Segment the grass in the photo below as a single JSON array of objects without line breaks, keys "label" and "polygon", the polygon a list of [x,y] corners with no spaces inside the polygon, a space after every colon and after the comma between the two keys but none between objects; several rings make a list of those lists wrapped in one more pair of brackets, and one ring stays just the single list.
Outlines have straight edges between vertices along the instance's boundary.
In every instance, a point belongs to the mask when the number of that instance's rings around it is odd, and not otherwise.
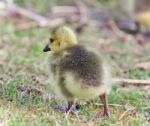
[{"label": "grass", "polygon": [[[1,20],[0,23],[1,30],[0,33],[0,125],[4,124],[10,126],[49,126],[47,125],[56,126],[65,126],[69,125],[74,126],[80,125],[85,126],[89,125],[90,126],[108,126],[112,125],[119,126],[145,126],[150,124],[150,93],[140,88],[128,90],[123,89],[118,86],[114,86],[109,98],[110,109],[111,115],[111,119],[107,119],[99,118],[97,119],[93,118],[95,113],[99,110],[99,105],[102,112],[101,101],[97,98],[94,99],[94,104],[89,105],[85,104],[82,105],[80,113],[77,115],[71,115],[67,116],[65,113],[57,111],[53,108],[57,105],[66,104],[66,101],[62,99],[56,97],[52,91],[47,87],[47,81],[48,77],[46,69],[46,60],[47,54],[43,53],[42,50],[48,39],[50,29],[38,28],[38,27],[25,31],[17,29],[15,25],[10,21]],[[131,72],[123,73],[123,69],[131,69],[137,63],[147,60],[150,53],[148,48],[144,50],[142,57],[138,57],[132,54],[135,49],[143,50],[141,49],[145,47],[138,47],[136,43],[132,42],[126,43],[120,42],[122,41],[118,41],[106,46],[113,48],[115,50],[120,49],[125,55],[115,54],[111,53],[109,58],[111,59],[113,68],[113,72],[114,76],[120,76],[133,79],[133,78],[144,79],[150,79],[150,72],[146,71],[142,71],[137,69],[132,70]],[[42,88],[45,92],[44,94],[36,90],[31,90],[31,87]],[[127,113],[124,117],[119,120],[120,116],[126,111],[132,108],[132,110]],[[95,35],[97,34],[93,32],[87,33],[84,34]],[[49,93],[49,98],[47,94],[47,93]]]}]

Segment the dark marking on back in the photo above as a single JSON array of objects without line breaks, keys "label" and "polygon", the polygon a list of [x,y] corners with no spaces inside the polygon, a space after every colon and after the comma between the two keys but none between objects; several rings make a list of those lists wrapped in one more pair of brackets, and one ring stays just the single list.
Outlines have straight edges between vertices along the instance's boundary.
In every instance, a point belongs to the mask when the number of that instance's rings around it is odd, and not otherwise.
[{"label": "dark marking on back", "polygon": [[65,50],[70,53],[70,54],[63,58],[60,62],[60,71],[70,71],[74,73],[77,79],[81,79],[85,85],[93,86],[97,86],[101,84],[100,83],[102,78],[102,67],[100,61],[100,60],[97,56],[97,55],[92,52],[89,51],[84,48],[84,46],[77,45],[69,48]]}]

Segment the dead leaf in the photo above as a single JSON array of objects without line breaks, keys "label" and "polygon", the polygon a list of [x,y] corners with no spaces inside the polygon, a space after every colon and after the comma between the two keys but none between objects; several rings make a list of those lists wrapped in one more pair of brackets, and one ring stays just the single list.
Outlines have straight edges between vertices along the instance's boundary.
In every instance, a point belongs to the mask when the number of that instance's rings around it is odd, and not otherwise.
[{"label": "dead leaf", "polygon": [[150,71],[150,61],[148,62],[139,63],[135,65],[135,69],[138,69],[146,71]]},{"label": "dead leaf", "polygon": [[28,86],[24,87],[18,87],[17,91],[18,89],[18,95],[21,97],[23,97],[27,95],[34,96],[35,96],[41,93],[40,89],[37,87],[38,88],[34,88],[31,86]]}]

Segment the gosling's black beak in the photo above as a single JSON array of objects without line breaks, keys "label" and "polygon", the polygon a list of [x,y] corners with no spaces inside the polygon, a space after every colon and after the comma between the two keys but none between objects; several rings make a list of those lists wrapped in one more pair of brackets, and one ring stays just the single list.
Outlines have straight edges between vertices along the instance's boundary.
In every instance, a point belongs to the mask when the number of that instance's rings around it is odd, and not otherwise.
[{"label": "gosling's black beak", "polygon": [[51,51],[51,50],[47,44],[43,50],[43,52]]}]

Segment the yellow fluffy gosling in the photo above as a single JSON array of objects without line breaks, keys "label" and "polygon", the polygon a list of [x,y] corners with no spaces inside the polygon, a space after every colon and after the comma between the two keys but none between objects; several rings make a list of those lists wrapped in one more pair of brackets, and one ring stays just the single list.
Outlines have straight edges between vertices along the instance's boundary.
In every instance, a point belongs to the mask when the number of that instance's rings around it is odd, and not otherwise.
[{"label": "yellow fluffy gosling", "polygon": [[78,44],[75,33],[69,28],[64,26],[58,28],[53,31],[48,44],[43,50],[44,52],[51,51],[49,58],[49,70],[51,74],[52,82],[57,88],[59,92],[62,95],[67,99],[68,103],[68,107],[66,111],[69,111],[73,103],[75,98],[80,99],[91,99],[97,96],[99,96],[102,101],[104,105],[104,116],[109,116],[108,106],[107,95],[110,91],[111,87],[110,80],[110,72],[104,60],[96,49],[91,47],[80,45]]}]

